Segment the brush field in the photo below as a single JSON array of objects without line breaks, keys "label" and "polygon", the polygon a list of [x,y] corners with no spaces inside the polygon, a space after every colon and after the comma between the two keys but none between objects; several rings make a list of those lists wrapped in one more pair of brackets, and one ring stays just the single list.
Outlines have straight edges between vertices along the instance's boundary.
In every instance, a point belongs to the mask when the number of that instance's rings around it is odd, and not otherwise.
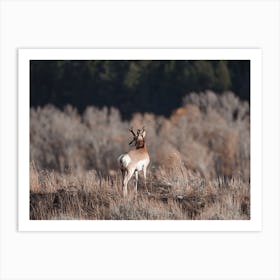
[{"label": "brush field", "polygon": [[[250,115],[249,104],[239,100],[233,93],[229,92],[219,95],[209,91],[205,93],[194,93],[185,97],[181,106],[168,118],[150,113],[135,113],[130,121],[122,120],[117,109],[88,107],[83,114],[79,114],[73,107],[68,106],[62,111],[50,105],[40,108],[30,110],[30,219],[41,220],[98,219],[131,220],[170,219],[237,220],[250,219]],[[148,170],[147,188],[145,188],[141,172],[137,197],[133,191],[133,179],[129,181],[128,197],[122,198],[121,181],[121,173],[118,169],[116,158],[121,154],[128,151],[131,136],[128,130],[132,125],[136,129],[145,126],[147,133],[146,141],[151,160]]]}]

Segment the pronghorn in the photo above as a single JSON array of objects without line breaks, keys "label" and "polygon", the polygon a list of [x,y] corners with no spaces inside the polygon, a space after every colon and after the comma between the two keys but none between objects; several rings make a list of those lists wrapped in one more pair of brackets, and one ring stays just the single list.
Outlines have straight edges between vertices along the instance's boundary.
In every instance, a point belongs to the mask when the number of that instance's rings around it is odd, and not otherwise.
[{"label": "pronghorn", "polygon": [[118,161],[122,174],[122,179],[123,197],[127,196],[127,186],[128,182],[135,172],[135,192],[137,195],[138,172],[142,170],[144,175],[145,185],[146,187],[146,171],[150,161],[149,155],[147,150],[145,140],[146,132],[143,126],[142,130],[138,129],[136,134],[131,127],[130,131],[133,136],[133,138],[129,145],[135,144],[135,149],[128,152],[119,156]]}]

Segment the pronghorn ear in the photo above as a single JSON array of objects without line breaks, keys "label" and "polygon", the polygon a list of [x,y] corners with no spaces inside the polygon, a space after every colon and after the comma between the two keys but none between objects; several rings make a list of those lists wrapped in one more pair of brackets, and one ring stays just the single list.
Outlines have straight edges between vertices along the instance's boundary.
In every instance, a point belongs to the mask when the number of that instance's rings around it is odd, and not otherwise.
[{"label": "pronghorn ear", "polygon": [[143,130],[142,135],[143,138],[145,138],[146,134],[146,132],[147,131]]}]

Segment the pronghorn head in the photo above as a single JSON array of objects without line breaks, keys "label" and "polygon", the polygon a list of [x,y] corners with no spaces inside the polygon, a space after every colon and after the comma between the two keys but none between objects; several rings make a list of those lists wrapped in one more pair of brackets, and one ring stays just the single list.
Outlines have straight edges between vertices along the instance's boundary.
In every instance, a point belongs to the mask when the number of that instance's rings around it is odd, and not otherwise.
[{"label": "pronghorn head", "polygon": [[145,142],[146,130],[145,132],[144,126],[141,130],[139,129],[138,128],[136,134],[133,130],[133,128],[129,129],[133,136],[133,138],[131,142],[128,144],[131,145],[134,143],[135,143],[136,148],[140,148],[144,146]]}]

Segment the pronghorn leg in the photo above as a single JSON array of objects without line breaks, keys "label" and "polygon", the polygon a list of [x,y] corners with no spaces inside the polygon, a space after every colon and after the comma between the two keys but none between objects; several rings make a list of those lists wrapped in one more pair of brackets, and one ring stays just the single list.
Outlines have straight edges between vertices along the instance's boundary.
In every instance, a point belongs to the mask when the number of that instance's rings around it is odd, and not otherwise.
[{"label": "pronghorn leg", "polygon": [[125,174],[123,182],[123,196],[126,197],[127,195],[127,188],[128,182],[132,176],[133,174],[134,173],[130,171],[126,171]]},{"label": "pronghorn leg", "polygon": [[137,190],[138,176],[138,172],[139,171],[135,170],[135,193],[137,196]]},{"label": "pronghorn leg", "polygon": [[125,170],[121,170],[122,176],[122,189],[124,193],[124,182],[125,174]]},{"label": "pronghorn leg", "polygon": [[145,189],[148,195],[148,193],[149,193],[147,188],[146,179],[146,167],[143,168],[144,181]]}]

